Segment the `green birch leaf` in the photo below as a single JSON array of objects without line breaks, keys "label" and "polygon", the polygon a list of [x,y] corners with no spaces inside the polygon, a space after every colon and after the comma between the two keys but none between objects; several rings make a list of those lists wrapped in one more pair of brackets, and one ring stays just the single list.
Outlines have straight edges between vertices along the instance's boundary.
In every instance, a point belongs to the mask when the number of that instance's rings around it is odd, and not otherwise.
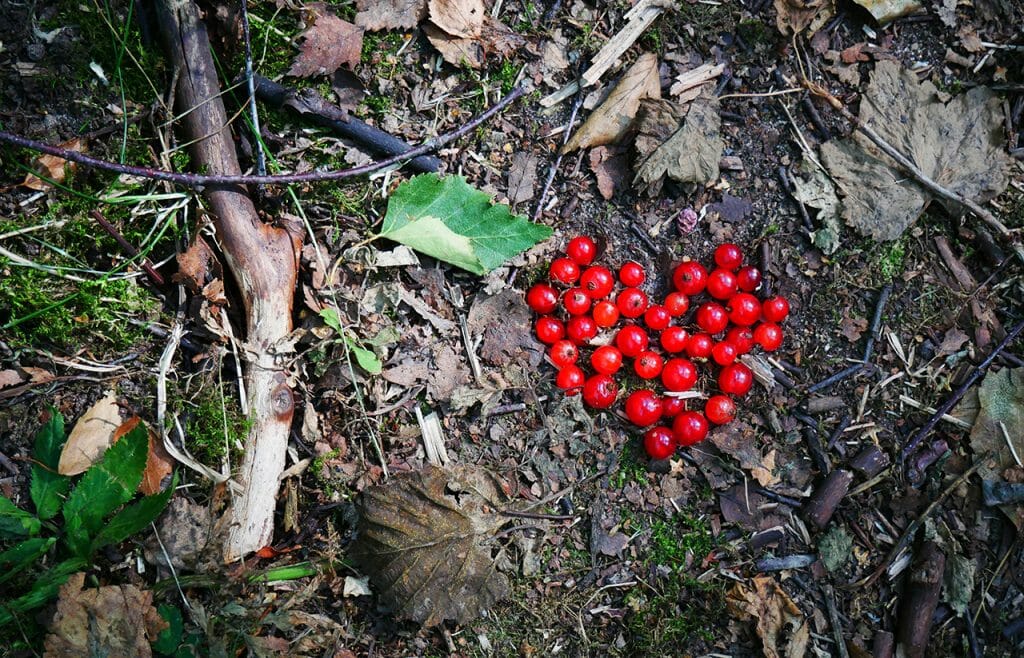
[{"label": "green birch leaf", "polygon": [[38,537],[25,540],[7,550],[0,553],[0,585],[19,574],[26,567],[48,551],[51,546],[56,542],[56,538],[45,538]]},{"label": "green birch leaf", "polygon": [[177,475],[175,474],[170,485],[162,492],[149,496],[145,496],[138,501],[122,509],[105,524],[92,543],[92,552],[107,545],[116,544],[126,539],[130,536],[142,530],[158,517],[166,506],[177,485]]},{"label": "green birch leaf", "polygon": [[0,539],[37,535],[41,525],[39,519],[34,515],[21,509],[4,496],[0,496]]},{"label": "green birch leaf", "polygon": [[485,274],[551,235],[553,230],[546,226],[529,222],[523,216],[512,215],[506,205],[493,203],[488,195],[472,187],[460,176],[441,177],[436,174],[422,174],[400,185],[391,196],[379,236],[404,244],[418,251],[480,275]]},{"label": "green birch leaf", "polygon": [[35,438],[34,455],[37,462],[32,466],[31,475],[30,494],[36,509],[37,516],[43,520],[51,519],[58,513],[69,486],[69,478],[57,472],[59,460],[66,437],[65,437],[63,417],[55,409],[51,409],[51,420],[39,430]]}]

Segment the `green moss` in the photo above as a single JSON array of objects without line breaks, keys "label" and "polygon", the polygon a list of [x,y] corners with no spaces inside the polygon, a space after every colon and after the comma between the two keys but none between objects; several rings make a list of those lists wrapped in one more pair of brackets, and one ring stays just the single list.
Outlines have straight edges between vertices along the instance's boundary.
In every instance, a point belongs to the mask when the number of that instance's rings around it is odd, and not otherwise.
[{"label": "green moss", "polygon": [[171,402],[183,412],[186,419],[185,428],[189,448],[200,462],[213,466],[219,466],[230,450],[232,463],[237,464],[252,423],[251,419],[242,413],[236,396],[230,394],[222,383],[209,385],[215,390],[203,389],[189,401],[180,399]]},{"label": "green moss", "polygon": [[877,254],[877,261],[878,269],[885,279],[891,279],[902,273],[904,268],[904,262],[906,255],[906,244],[902,238],[891,242],[880,244],[880,248]]},{"label": "green moss", "polygon": [[682,577],[672,574],[656,584],[657,595],[646,588],[634,588],[626,598],[627,607],[637,611],[627,617],[625,624],[627,632],[624,636],[627,646],[624,654],[649,656],[664,655],[680,655],[682,648],[690,646],[699,639],[710,644],[714,639],[714,630],[727,616],[724,585],[716,583],[703,583],[693,578]]},{"label": "green moss", "polygon": [[611,478],[611,485],[614,489],[621,490],[628,482],[635,482],[641,485],[648,485],[648,473],[645,460],[640,453],[640,448],[635,441],[629,441],[622,449],[619,456],[618,468]]},{"label": "green moss", "polygon": [[742,40],[751,48],[755,48],[760,45],[770,45],[775,39],[776,32],[761,21],[756,19],[741,20],[737,25],[737,33]]}]

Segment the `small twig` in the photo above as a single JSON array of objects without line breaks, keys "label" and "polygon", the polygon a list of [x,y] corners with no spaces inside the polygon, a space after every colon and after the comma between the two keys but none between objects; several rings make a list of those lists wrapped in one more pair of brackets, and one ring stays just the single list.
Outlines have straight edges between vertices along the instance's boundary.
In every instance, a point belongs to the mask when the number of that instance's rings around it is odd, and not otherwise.
[{"label": "small twig", "polygon": [[[541,217],[550,189],[565,154],[560,149],[554,162],[549,169],[542,191],[533,215],[532,219],[535,223]],[[584,96],[582,93],[582,85],[578,89],[572,105],[568,122],[563,135],[562,147],[568,142],[573,131],[573,127],[579,111],[583,104]]]},{"label": "small twig", "polygon": [[829,436],[826,446],[827,449],[832,449],[836,444],[852,421],[852,416],[849,414],[845,414],[840,420],[836,427]]},{"label": "small twig", "polygon": [[759,265],[762,275],[762,292],[765,298],[771,297],[773,288],[773,279],[770,270],[772,264],[771,255],[771,247],[768,240],[764,240],[761,244],[759,258]]},{"label": "small twig", "polygon": [[499,513],[504,516],[543,520],[553,520],[557,521],[566,520],[572,520],[577,517],[574,515],[558,515],[538,513],[507,510],[504,510]]},{"label": "small twig", "polygon": [[762,496],[770,500],[795,508],[800,508],[803,504],[801,500],[780,494],[763,487],[753,487],[752,492]]},{"label": "small twig", "polygon": [[808,393],[813,393],[838,383],[848,378],[861,372],[865,368],[865,364],[855,364],[811,386],[807,390]]},{"label": "small twig", "polygon": [[[129,256],[131,258],[135,258],[139,257],[140,253],[133,245],[126,240],[123,236],[103,215],[99,210],[92,210],[90,214],[103,230],[107,232]],[[140,265],[156,286],[163,286],[165,282],[162,277],[153,267],[148,258],[142,257],[140,260]]]},{"label": "small twig", "polygon": [[827,583],[822,583],[822,593],[825,601],[830,623],[838,653],[837,654],[839,658],[849,658],[849,653],[846,646],[843,634],[842,623],[836,603],[834,591],[831,585]]},{"label": "small twig", "polygon": [[241,18],[245,51],[245,75],[249,100],[249,107],[257,157],[256,161],[257,173],[261,175],[266,175],[266,160],[261,137],[260,123],[257,110],[255,88],[253,77],[252,52],[251,47],[249,23],[247,8],[247,0],[241,0]]},{"label": "small twig", "polygon": [[969,649],[971,658],[983,658],[984,654],[979,643],[973,619],[970,614],[963,615],[965,623]]},{"label": "small twig", "polygon": [[805,96],[801,101],[801,107],[806,112],[815,128],[818,132],[821,139],[826,141],[832,137],[831,132],[823,120],[820,114],[809,96]]},{"label": "small twig", "polygon": [[880,293],[876,305],[862,361],[866,363],[870,360],[876,341],[880,338],[881,326],[885,307],[892,292],[893,287],[892,284],[887,284]]}]

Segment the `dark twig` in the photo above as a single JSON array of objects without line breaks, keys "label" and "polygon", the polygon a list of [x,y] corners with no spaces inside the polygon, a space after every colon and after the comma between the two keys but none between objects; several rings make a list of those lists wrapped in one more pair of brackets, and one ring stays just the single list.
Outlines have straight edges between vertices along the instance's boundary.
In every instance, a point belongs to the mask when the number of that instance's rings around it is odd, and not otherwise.
[{"label": "dark twig", "polygon": [[849,653],[846,646],[843,634],[842,621],[835,600],[835,596],[833,588],[830,584],[822,583],[822,593],[825,600],[826,606],[833,635],[837,649],[837,656],[840,658],[849,658]]},{"label": "dark twig", "polygon": [[553,0],[550,6],[545,12],[542,18],[542,24],[548,24],[555,16],[561,8],[562,0]]},{"label": "dark twig", "polygon": [[823,530],[828,524],[839,505],[845,497],[853,480],[853,475],[850,471],[843,469],[837,469],[829,474],[816,488],[803,510],[803,517],[818,530]]},{"label": "dark twig", "polygon": [[836,444],[852,421],[852,416],[849,414],[845,414],[840,420],[836,428],[832,431],[826,444],[826,449],[832,449]]},{"label": "dark twig", "polygon": [[805,441],[813,464],[820,474],[825,475],[829,474],[831,470],[831,464],[824,450],[819,434],[816,429],[809,427],[805,427],[803,432]]},{"label": "dark twig", "polygon": [[762,293],[765,298],[771,297],[773,289],[773,279],[770,270],[772,264],[771,257],[771,246],[767,239],[761,243],[760,250],[759,266],[761,270],[763,284]]},{"label": "dark twig", "polygon": [[830,130],[824,122],[822,118],[810,97],[806,96],[801,101],[801,108],[807,113],[819,136],[824,142],[832,137]]},{"label": "dark twig", "polygon": [[518,87],[493,106],[456,130],[429,140],[408,152],[365,165],[346,169],[322,172],[308,172],[297,174],[263,175],[208,175],[181,173],[148,167],[124,165],[46,144],[5,131],[0,131],[0,142],[56,156],[92,168],[167,182],[190,187],[257,184],[276,185],[337,180],[361,176],[409,160],[417,156],[435,151],[443,146],[464,136],[503,110],[525,93],[524,87]]},{"label": "dark twig", "polygon": [[[99,210],[94,210],[90,213],[93,218],[118,244],[131,258],[136,258],[140,256],[140,252],[130,243],[126,240],[120,232],[107,220]],[[163,286],[165,282],[161,275],[158,273],[147,258],[141,256],[140,261],[140,265],[156,286]]]},{"label": "dark twig", "polygon": [[807,390],[808,393],[813,393],[831,386],[844,380],[851,376],[858,374],[865,368],[865,364],[855,364],[811,386]]},{"label": "dark twig", "polygon": [[752,489],[755,493],[775,502],[781,503],[790,507],[797,508],[801,507],[803,503],[798,499],[783,495],[762,487],[756,487]]},{"label": "dark twig", "polygon": [[257,157],[256,161],[257,173],[261,175],[266,175],[266,162],[261,135],[260,125],[256,103],[256,97],[253,76],[252,56],[249,23],[247,8],[247,0],[241,0],[241,18],[245,51],[245,74],[255,146]]},{"label": "dark twig", "polygon": [[[564,155],[560,149],[558,154],[554,162],[549,169],[548,174],[534,213],[532,219],[536,222],[541,216],[548,193],[563,159]],[[581,77],[577,76],[578,89],[572,105],[568,122],[563,136],[562,147],[567,143],[572,133],[576,118],[583,103],[584,97],[582,90],[582,84],[579,83]]]},{"label": "dark twig", "polygon": [[533,519],[558,521],[565,520],[572,520],[576,518],[574,515],[556,515],[539,513],[504,510],[499,513],[504,516]]},{"label": "dark twig", "polygon": [[941,418],[949,412],[963,397],[974,383],[980,378],[995,359],[1024,329],[1024,320],[1015,325],[992,351],[986,359],[975,368],[968,377],[934,413],[925,424],[916,431],[907,442],[901,452],[900,458],[902,462],[917,449],[921,442],[934,428]]},{"label": "dark twig", "polygon": [[876,305],[864,353],[863,360],[865,363],[869,361],[872,355],[875,343],[879,340],[884,309],[892,292],[892,284],[887,284],[880,293]]},{"label": "dark twig", "polygon": [[963,615],[965,622],[969,649],[971,658],[983,658],[984,654],[979,643],[972,615],[968,614]]}]

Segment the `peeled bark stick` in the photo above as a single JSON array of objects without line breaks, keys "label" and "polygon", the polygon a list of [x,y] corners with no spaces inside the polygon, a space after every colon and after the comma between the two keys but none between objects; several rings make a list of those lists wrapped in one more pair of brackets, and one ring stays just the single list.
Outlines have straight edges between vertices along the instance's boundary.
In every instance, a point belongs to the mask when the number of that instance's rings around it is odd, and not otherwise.
[{"label": "peeled bark stick", "polygon": [[[255,74],[253,78],[256,97],[275,109],[287,108],[316,124],[325,127],[342,136],[357,142],[378,154],[393,156],[402,154],[415,147],[388,133],[373,127],[343,111],[335,105],[327,101],[312,89],[294,90]],[[441,164],[437,157],[423,155],[412,159],[408,164],[411,168],[424,172],[436,172]]]},{"label": "peeled bark stick", "polygon": [[805,505],[803,512],[804,518],[819,530],[825,529],[839,504],[846,495],[853,480],[853,475],[850,471],[843,469],[836,469],[819,485]]},{"label": "peeled bark stick", "polygon": [[883,469],[889,465],[889,457],[877,445],[871,444],[863,449],[849,462],[849,466],[862,474],[865,478],[869,479],[880,473]]},{"label": "peeled bark stick", "polygon": [[[226,260],[240,290],[246,317],[246,386],[252,395],[248,412],[251,423],[245,442],[243,461],[238,479],[244,490],[232,501],[224,550],[225,560],[235,560],[271,542],[279,478],[284,469],[288,437],[295,404],[285,371],[275,360],[274,345],[290,334],[293,302],[302,236],[298,227],[281,227],[262,223],[251,200],[238,185],[210,185],[204,189]],[[210,51],[210,42],[196,6],[191,0],[160,0],[157,7],[166,47],[174,69],[178,70],[176,98],[182,128],[190,142],[195,166],[213,174],[236,175],[240,170]]]},{"label": "peeled bark stick", "polygon": [[932,625],[932,618],[939,601],[942,586],[945,561],[945,556],[934,542],[926,541],[914,562],[900,606],[899,624],[897,630],[897,646],[907,658],[923,658],[926,652]]}]

